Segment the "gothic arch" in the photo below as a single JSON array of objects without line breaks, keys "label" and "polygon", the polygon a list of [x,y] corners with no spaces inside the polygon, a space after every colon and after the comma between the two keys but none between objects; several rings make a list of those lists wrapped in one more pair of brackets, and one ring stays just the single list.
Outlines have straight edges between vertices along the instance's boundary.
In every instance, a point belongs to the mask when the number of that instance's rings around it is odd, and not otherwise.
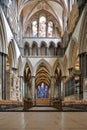
[{"label": "gothic arch", "polygon": [[50,42],[49,49],[50,55],[55,55],[55,43],[54,42]]},{"label": "gothic arch", "polygon": [[21,68],[20,72],[20,76],[23,76],[24,72],[24,69],[27,62],[30,68],[31,73],[33,76],[33,67],[29,59],[23,59]]},{"label": "gothic arch", "polygon": [[32,55],[35,55],[33,56],[38,55],[38,44],[34,41],[32,45]]},{"label": "gothic arch", "polygon": [[36,63],[34,71],[34,74],[35,76],[38,66],[42,63],[46,66],[49,71],[50,75],[52,75],[52,69],[50,65],[46,60],[42,59],[40,61]]},{"label": "gothic arch", "polygon": [[16,48],[14,43],[14,39],[13,41],[12,39],[8,45],[8,51],[10,48],[12,59],[12,65],[10,65],[14,68],[18,67],[17,66],[18,61],[17,58],[17,53]]},{"label": "gothic arch", "polygon": [[53,76],[55,74],[55,70],[58,64],[59,64],[61,71],[61,75],[64,76],[65,76],[65,73],[63,64],[62,60],[59,60],[57,59],[54,64],[53,69]]},{"label": "gothic arch", "polygon": [[24,47],[24,56],[29,56],[29,46],[28,42],[25,42]]},{"label": "gothic arch", "polygon": [[47,55],[47,43],[43,41],[41,43],[40,50],[40,54],[43,55]]}]

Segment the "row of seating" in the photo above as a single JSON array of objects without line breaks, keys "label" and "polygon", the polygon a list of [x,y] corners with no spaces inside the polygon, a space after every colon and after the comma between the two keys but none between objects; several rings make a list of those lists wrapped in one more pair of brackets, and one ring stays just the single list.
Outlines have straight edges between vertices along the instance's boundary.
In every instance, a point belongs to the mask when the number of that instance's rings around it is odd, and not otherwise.
[{"label": "row of seating", "polygon": [[87,104],[87,101],[85,100],[68,100],[70,101],[66,100],[68,101],[62,101],[63,106],[64,105],[73,104],[81,104],[79,105],[83,104],[83,105]]},{"label": "row of seating", "polygon": [[53,99],[52,103],[53,101],[53,107],[57,108],[58,110],[62,110],[62,100],[54,99]]},{"label": "row of seating", "polygon": [[33,107],[33,103],[31,99],[24,99],[24,108],[22,109],[26,110],[32,107]]},{"label": "row of seating", "polygon": [[18,104],[23,105],[23,102],[22,101],[12,100],[0,100],[0,105],[5,105],[14,104]]}]

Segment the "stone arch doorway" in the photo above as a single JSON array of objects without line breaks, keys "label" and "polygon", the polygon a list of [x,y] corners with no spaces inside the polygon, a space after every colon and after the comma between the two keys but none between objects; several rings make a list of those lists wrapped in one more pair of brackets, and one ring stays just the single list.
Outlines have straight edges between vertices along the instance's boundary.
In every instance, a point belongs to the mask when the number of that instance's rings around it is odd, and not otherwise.
[{"label": "stone arch doorway", "polygon": [[44,63],[41,63],[38,67],[36,72],[35,81],[35,92],[36,106],[38,104],[42,105],[43,103],[43,105],[50,104],[50,99],[51,95],[50,97],[51,92],[50,94],[51,89],[50,84],[51,80],[50,82],[50,73],[48,69]]}]

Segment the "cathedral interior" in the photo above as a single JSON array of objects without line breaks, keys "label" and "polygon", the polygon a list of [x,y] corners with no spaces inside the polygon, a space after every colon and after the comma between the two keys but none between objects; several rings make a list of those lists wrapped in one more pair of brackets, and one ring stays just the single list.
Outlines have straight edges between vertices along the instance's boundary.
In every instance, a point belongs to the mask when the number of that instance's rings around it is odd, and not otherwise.
[{"label": "cathedral interior", "polygon": [[[0,0],[0,111],[7,110],[8,106],[10,110],[13,106],[17,106],[17,111],[20,105],[24,110],[28,110],[35,106],[51,106],[60,111],[65,110],[77,110],[77,106],[80,110],[84,109],[87,110],[87,1],[85,0]],[[70,130],[69,128],[65,129],[63,130]],[[55,126],[54,130],[58,129]],[[85,130],[82,127],[81,130]],[[71,130],[76,130],[75,128]]]}]

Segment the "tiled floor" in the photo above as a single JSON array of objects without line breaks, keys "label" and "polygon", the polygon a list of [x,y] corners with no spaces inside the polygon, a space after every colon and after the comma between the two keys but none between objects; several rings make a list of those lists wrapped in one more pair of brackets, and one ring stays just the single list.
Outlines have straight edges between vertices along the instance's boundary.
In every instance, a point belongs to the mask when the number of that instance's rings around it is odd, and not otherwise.
[{"label": "tiled floor", "polygon": [[24,112],[26,113],[22,112],[0,112],[0,130],[87,130],[87,113],[85,112],[56,112],[54,113],[50,112],[46,113],[48,112]]}]

